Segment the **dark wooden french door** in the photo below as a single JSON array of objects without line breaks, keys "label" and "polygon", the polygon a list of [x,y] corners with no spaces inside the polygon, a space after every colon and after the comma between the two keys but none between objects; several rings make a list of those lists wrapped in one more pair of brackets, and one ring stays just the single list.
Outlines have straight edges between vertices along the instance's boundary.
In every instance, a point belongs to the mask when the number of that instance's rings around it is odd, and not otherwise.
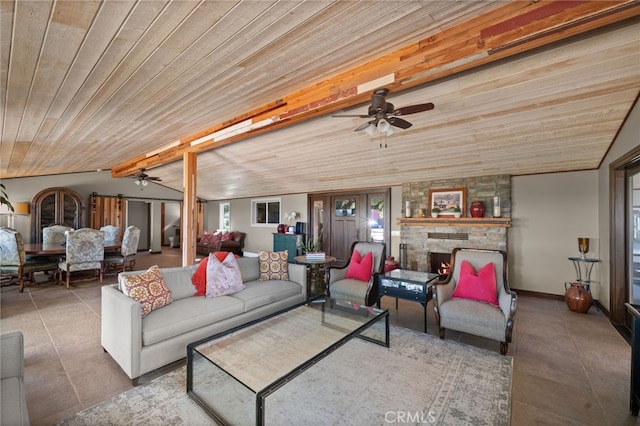
[{"label": "dark wooden french door", "polygon": [[354,241],[376,241],[389,243],[390,237],[390,223],[389,219],[390,205],[390,189],[371,189],[357,192],[353,192],[322,194],[313,194],[309,196],[309,227],[306,238],[313,237],[317,238],[320,229],[324,248],[326,253],[337,258],[337,264],[345,263],[348,259],[350,247]]}]

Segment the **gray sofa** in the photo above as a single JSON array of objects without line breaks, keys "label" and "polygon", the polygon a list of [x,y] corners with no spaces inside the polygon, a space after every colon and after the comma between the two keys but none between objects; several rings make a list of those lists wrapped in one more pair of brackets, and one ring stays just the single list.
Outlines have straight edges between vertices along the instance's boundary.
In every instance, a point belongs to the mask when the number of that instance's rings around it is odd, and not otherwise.
[{"label": "gray sofa", "polygon": [[29,421],[24,384],[24,340],[22,332],[13,332],[0,336],[0,376],[1,382],[0,397],[0,424],[5,425],[29,425]]},{"label": "gray sofa", "polygon": [[119,283],[102,287],[101,344],[135,384],[141,375],[168,364],[186,357],[186,348],[188,344],[302,302],[306,299],[306,269],[304,265],[288,264],[289,281],[279,280],[259,281],[259,261],[257,257],[242,257],[237,259],[245,289],[234,294],[210,298],[193,296],[195,288],[190,280],[198,265],[160,269],[164,280],[172,295],[173,303],[151,312],[142,319],[141,306],[138,302],[122,293],[120,289],[122,275],[140,274],[145,271],[128,271],[119,273]]}]

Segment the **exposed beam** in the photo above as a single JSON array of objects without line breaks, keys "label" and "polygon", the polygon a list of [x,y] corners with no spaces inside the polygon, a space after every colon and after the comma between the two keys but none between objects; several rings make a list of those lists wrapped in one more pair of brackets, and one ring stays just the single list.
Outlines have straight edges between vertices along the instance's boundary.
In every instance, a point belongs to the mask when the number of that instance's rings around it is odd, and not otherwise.
[{"label": "exposed beam", "polygon": [[182,159],[185,153],[198,153],[218,148],[253,136],[284,127],[368,101],[374,88],[384,86],[393,92],[406,89],[517,54],[629,18],[640,15],[640,0],[620,1],[553,1],[509,2],[502,7],[369,62],[281,98],[227,121],[215,125],[180,140],[178,144],[151,155],[141,155],[113,168],[112,177],[124,177],[142,168],[148,168]]}]

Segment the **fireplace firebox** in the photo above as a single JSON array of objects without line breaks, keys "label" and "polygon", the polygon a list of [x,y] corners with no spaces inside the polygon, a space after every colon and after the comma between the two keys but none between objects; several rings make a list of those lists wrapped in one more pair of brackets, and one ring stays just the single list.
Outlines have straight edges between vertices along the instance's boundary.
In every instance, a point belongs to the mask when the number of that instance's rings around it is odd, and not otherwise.
[{"label": "fireplace firebox", "polygon": [[428,268],[429,268],[427,272],[436,273],[440,275],[439,281],[443,281],[446,280],[450,272],[451,266],[451,253],[445,253],[429,252],[428,259]]}]

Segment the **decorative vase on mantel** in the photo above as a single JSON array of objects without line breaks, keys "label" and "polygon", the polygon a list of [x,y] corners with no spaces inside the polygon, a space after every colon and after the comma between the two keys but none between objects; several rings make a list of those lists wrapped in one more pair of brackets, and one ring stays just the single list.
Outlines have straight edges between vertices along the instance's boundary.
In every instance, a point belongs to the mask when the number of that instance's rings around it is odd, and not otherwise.
[{"label": "decorative vase on mantel", "polygon": [[479,200],[478,200],[471,202],[470,211],[471,217],[476,218],[480,218],[484,217],[485,211],[485,207],[483,201]]}]

